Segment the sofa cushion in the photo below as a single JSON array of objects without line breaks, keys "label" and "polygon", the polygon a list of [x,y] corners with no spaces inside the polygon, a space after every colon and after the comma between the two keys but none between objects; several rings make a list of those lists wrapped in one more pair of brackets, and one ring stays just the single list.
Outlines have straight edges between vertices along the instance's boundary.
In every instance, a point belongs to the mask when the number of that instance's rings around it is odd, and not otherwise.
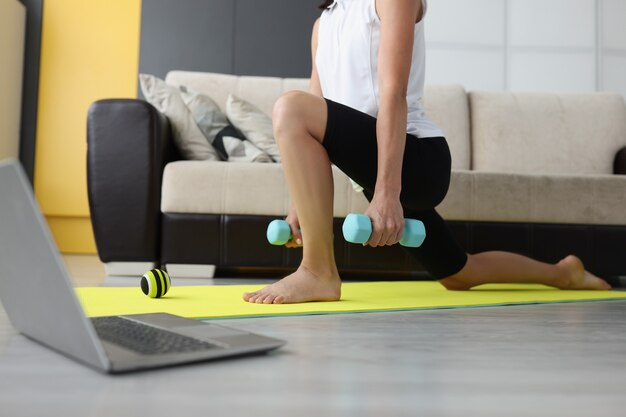
[{"label": "sofa cushion", "polygon": [[615,153],[626,144],[626,107],[622,96],[608,93],[567,94],[490,92],[470,92],[472,148],[472,169],[480,171],[507,172],[531,174],[612,174]]},{"label": "sofa cushion", "polygon": [[604,175],[534,175],[463,171],[453,171],[448,195],[437,209],[446,220],[551,223],[576,224],[614,225],[626,224],[626,211],[623,207],[626,200],[626,176]]},{"label": "sofa cushion", "polygon": [[[181,71],[172,71],[167,74],[166,81],[174,85],[184,85],[208,95],[215,100],[222,110],[226,111],[228,95],[233,94],[254,105],[266,114],[271,115],[274,102],[285,92],[293,90],[309,91],[309,79],[299,78],[285,78],[250,76],[240,76],[216,73]],[[438,124],[445,134],[451,149],[452,159],[452,168],[457,169],[470,169],[470,135],[468,102],[466,93],[462,86],[456,85],[442,85],[438,86],[425,86],[424,105],[427,115]]]},{"label": "sofa cushion", "polygon": [[[590,224],[626,224],[626,211],[622,208],[626,197],[626,176],[603,175],[591,176],[507,174],[456,170],[452,172],[450,188],[447,196],[437,209],[446,220]],[[169,213],[188,213],[260,215],[285,216],[289,206],[289,195],[281,164],[254,164],[248,163],[232,164],[221,162],[189,161],[177,161],[167,165],[164,172],[161,211]],[[334,217],[344,217],[349,213],[363,213],[367,208],[368,203],[363,194],[354,192],[348,179],[341,171],[333,167],[335,192]]]},{"label": "sofa cushion", "polygon": [[452,169],[470,169],[470,119],[467,95],[463,87],[459,85],[429,85],[425,87],[424,98],[424,106],[426,113],[443,131],[450,147],[452,158]]},{"label": "sofa cushion", "polygon": [[225,114],[223,114],[217,105],[209,96],[199,93],[184,86],[180,86],[180,95],[193,116],[194,120],[208,141],[215,149],[218,153],[221,159],[231,162],[272,162],[271,157],[262,150],[258,148],[251,142],[247,140],[244,134],[239,130],[231,125]]},{"label": "sofa cushion", "polygon": [[193,160],[221,160],[217,152],[208,141],[194,119],[193,115],[186,105],[178,88],[168,84],[156,77],[146,74],[140,74],[140,84],[142,92],[148,101],[159,111],[167,116],[171,122],[173,136],[175,144],[185,158]]},{"label": "sofa cushion", "polygon": [[232,94],[227,98],[227,114],[228,118],[236,128],[240,130],[249,141],[269,155],[273,161],[280,162],[281,159],[279,150],[273,134],[272,119],[254,105]]},{"label": "sofa cushion", "polygon": [[[176,161],[166,165],[163,178],[162,190],[161,211],[168,213],[183,213],[261,215],[283,216],[287,214],[290,202],[288,189],[281,164],[264,164],[244,163],[232,164],[224,162],[184,161]],[[343,217],[352,212],[360,213],[365,211],[368,203],[363,194],[354,192],[348,177],[337,168],[333,166],[335,196],[334,203],[334,217]]]},{"label": "sofa cushion", "polygon": [[248,76],[240,76],[216,73],[184,71],[170,71],[166,77],[166,82],[173,85],[185,85],[209,96],[216,102],[225,113],[228,96],[232,94],[255,105],[267,115],[271,116],[273,104],[283,93],[292,90],[308,91],[309,79]]}]

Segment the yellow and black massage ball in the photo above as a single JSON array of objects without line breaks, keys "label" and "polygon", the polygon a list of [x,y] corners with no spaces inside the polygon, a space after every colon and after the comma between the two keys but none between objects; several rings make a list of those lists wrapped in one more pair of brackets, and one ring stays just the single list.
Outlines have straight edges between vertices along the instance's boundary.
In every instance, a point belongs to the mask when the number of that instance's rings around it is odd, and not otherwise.
[{"label": "yellow and black massage ball", "polygon": [[165,295],[168,291],[170,289],[171,283],[169,275],[165,271],[158,269],[152,269],[143,275],[140,283],[142,292],[149,297],[154,298],[159,298]]}]

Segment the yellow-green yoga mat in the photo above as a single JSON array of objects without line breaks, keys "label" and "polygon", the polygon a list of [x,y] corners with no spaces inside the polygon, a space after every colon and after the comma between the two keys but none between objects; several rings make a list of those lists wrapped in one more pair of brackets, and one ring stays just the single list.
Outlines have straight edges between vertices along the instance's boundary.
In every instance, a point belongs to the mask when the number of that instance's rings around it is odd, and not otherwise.
[{"label": "yellow-green yoga mat", "polygon": [[77,288],[78,296],[88,316],[115,315],[164,312],[197,319],[289,315],[327,314],[449,308],[585,301],[626,299],[626,292],[610,291],[565,291],[539,285],[513,285],[509,284],[485,285],[463,292],[448,291],[437,282],[393,282],[343,283],[341,301],[277,305],[250,304],[242,301],[242,293],[259,289],[264,285],[173,286],[163,298],[153,299],[144,295],[139,287],[93,287]]}]

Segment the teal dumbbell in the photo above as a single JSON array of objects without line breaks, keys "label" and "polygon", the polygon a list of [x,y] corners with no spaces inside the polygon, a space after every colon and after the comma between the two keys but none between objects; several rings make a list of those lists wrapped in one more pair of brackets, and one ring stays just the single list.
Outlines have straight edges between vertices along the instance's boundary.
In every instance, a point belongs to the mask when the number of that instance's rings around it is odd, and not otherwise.
[{"label": "teal dumbbell", "polygon": [[[362,214],[348,214],[343,224],[342,229],[345,240],[352,243],[362,244],[368,241],[372,231],[372,225],[369,217]],[[419,247],[425,239],[426,233],[424,225],[421,221],[413,219],[405,219],[404,228],[402,238],[399,243],[403,246],[408,247]]]},{"label": "teal dumbbell", "polygon": [[268,226],[266,234],[267,239],[270,244],[279,246],[283,245],[292,239],[291,229],[288,223],[284,220],[275,219]]}]

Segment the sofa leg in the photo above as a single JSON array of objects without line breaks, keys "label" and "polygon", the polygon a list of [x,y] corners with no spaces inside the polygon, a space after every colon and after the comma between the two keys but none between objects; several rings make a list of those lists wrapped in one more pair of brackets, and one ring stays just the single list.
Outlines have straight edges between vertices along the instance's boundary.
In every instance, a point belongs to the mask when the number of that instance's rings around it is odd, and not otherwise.
[{"label": "sofa leg", "polygon": [[104,264],[105,270],[107,276],[137,276],[141,277],[145,272],[156,267],[156,264],[152,262],[109,262]]},{"label": "sofa leg", "polygon": [[174,278],[213,278],[215,274],[216,267],[215,265],[201,264],[166,264],[166,269],[169,275]]}]

